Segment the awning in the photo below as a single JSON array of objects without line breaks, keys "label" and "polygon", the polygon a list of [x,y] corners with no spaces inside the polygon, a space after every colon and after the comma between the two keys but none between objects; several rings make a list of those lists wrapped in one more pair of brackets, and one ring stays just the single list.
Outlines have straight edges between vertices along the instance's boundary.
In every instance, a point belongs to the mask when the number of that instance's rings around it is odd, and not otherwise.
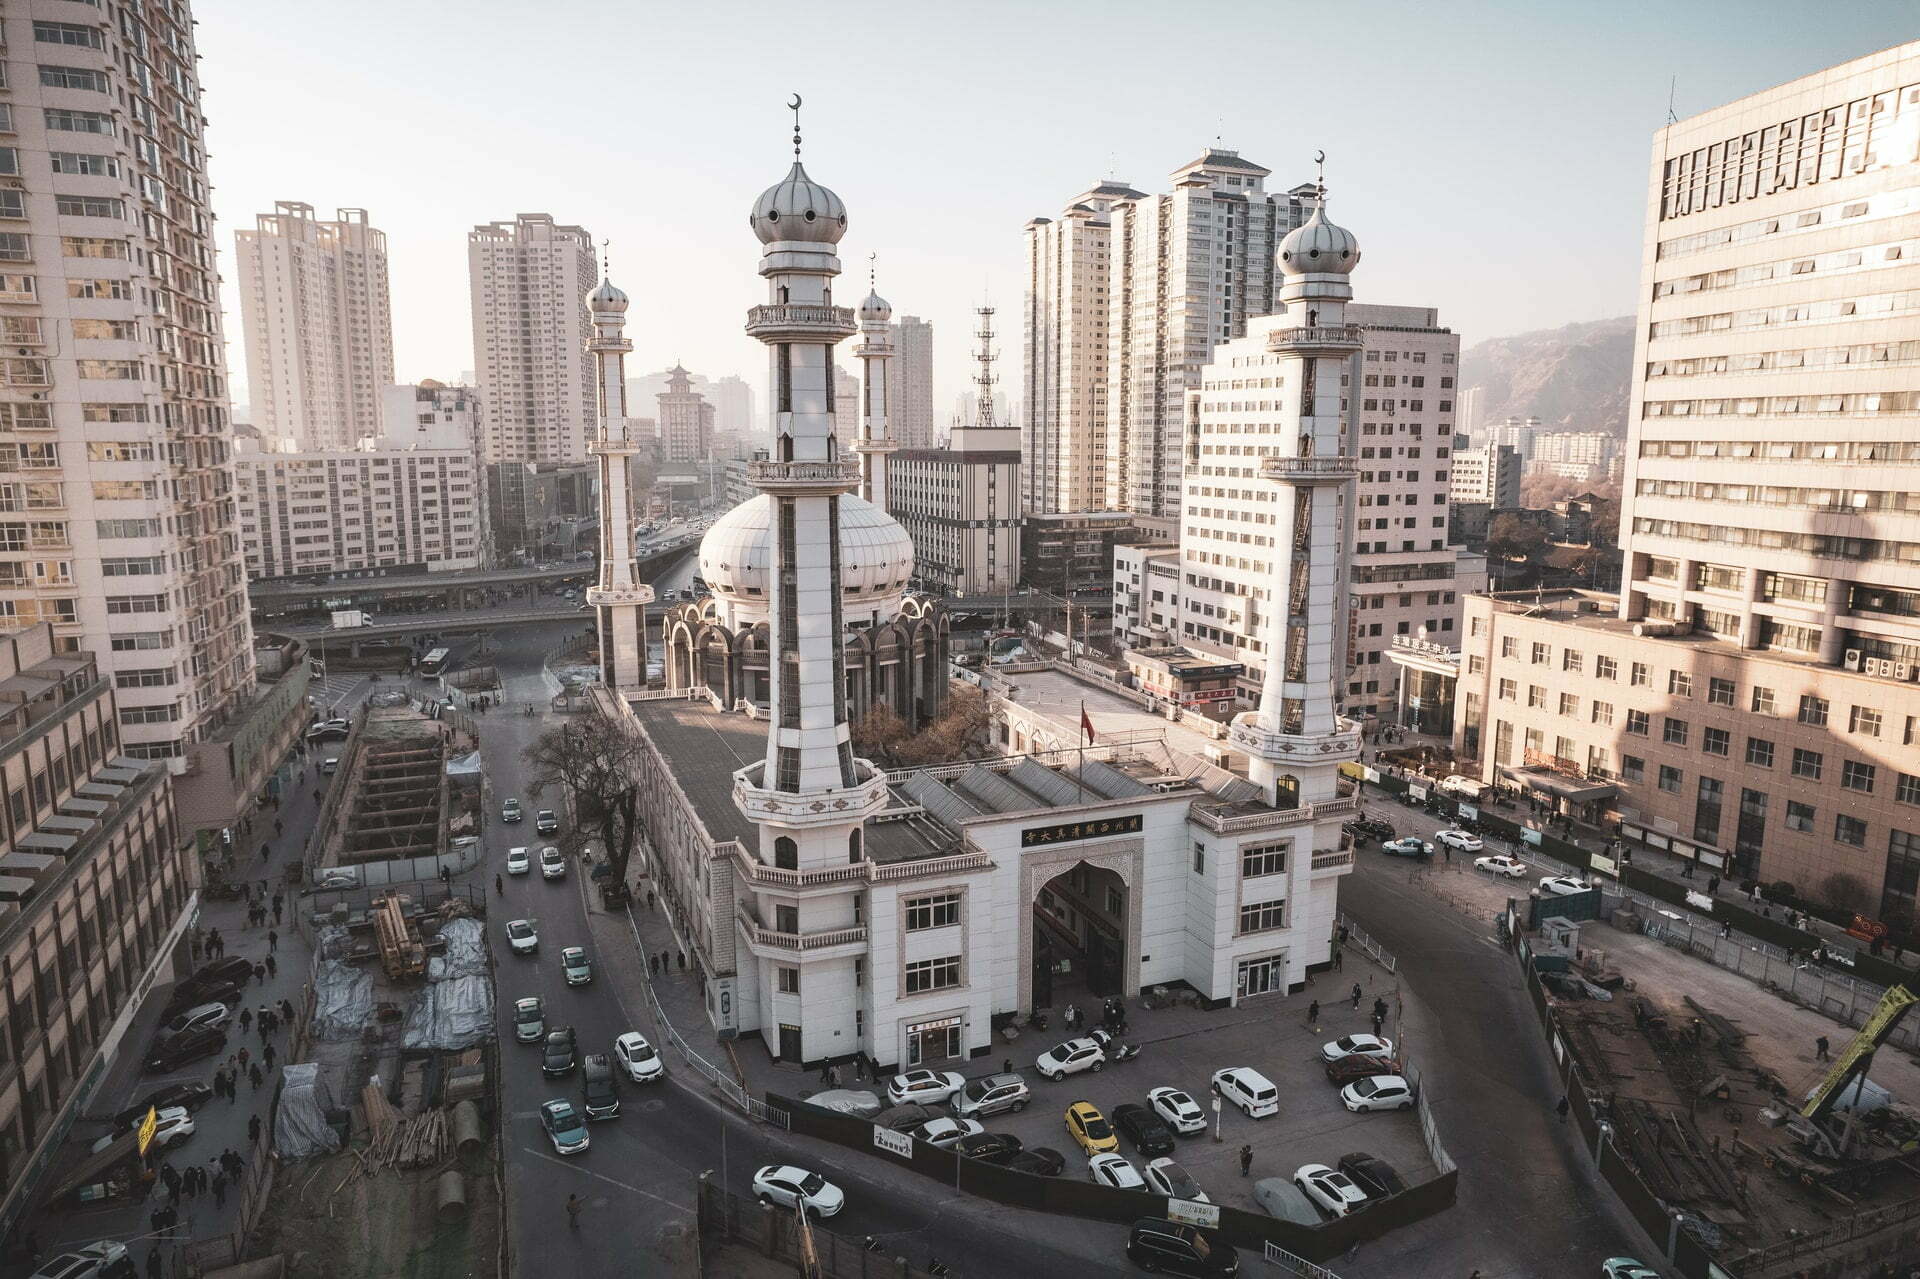
[{"label": "awning", "polygon": [[138,1127],[124,1134],[104,1149],[89,1156],[61,1181],[52,1199],[58,1201],[89,1185],[96,1183],[122,1161],[138,1157]]},{"label": "awning", "polygon": [[1579,803],[1612,798],[1618,795],[1619,789],[1613,784],[1575,778],[1548,771],[1538,771],[1502,766],[1499,770],[1500,774],[1534,791],[1571,802]]}]

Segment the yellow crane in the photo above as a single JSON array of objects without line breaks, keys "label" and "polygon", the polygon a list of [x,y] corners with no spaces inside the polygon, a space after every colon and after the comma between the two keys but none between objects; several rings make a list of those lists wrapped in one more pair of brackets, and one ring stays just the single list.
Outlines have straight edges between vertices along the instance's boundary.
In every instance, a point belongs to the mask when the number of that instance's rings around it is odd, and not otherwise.
[{"label": "yellow crane", "polygon": [[1877,1048],[1889,1037],[1912,1006],[1920,1000],[1903,985],[1891,987],[1857,1033],[1834,1061],[1831,1069],[1813,1091],[1797,1115],[1788,1121],[1787,1129],[1813,1153],[1824,1159],[1841,1160],[1849,1157],[1857,1106],[1843,1111],[1845,1118],[1836,1124],[1833,1119],[1835,1104],[1857,1080],[1864,1080]]}]

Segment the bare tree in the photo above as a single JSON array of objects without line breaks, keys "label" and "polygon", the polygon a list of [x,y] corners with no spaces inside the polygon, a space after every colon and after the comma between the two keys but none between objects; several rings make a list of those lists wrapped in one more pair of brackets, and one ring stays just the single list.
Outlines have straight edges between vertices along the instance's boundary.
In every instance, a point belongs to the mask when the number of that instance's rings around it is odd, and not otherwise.
[{"label": "bare tree", "polygon": [[1820,883],[1820,894],[1827,904],[1838,909],[1854,912],[1865,912],[1872,903],[1870,891],[1866,883],[1858,876],[1843,872],[1836,872],[1826,876]]},{"label": "bare tree", "polygon": [[612,884],[625,886],[628,863],[638,835],[639,784],[642,745],[638,734],[616,719],[600,714],[585,714],[542,732],[524,753],[536,795],[551,786],[564,787],[574,811],[576,836],[592,831],[600,837],[612,869]]}]

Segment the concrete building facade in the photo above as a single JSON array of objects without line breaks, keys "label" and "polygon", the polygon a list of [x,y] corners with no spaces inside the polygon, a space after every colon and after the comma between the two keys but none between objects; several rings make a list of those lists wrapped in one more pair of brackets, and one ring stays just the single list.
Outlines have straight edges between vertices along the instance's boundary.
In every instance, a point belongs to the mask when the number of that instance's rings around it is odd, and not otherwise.
[{"label": "concrete building facade", "polygon": [[934,325],[916,316],[906,315],[891,323],[894,351],[889,433],[895,443],[908,448],[931,449],[937,442],[933,390],[933,355]]},{"label": "concrete building facade", "polygon": [[677,366],[668,372],[668,388],[656,396],[657,409],[656,420],[662,463],[681,465],[706,461],[711,451],[717,408],[692,386],[687,370]]},{"label": "concrete building facade", "polygon": [[1483,504],[1495,509],[1508,509],[1520,506],[1521,461],[1517,453],[1508,445],[1497,445],[1481,449],[1455,449],[1451,459],[1450,493],[1452,502]]},{"label": "concrete building facade", "polygon": [[583,463],[595,431],[599,399],[587,347],[591,328],[583,300],[595,286],[600,270],[590,234],[582,227],[557,224],[550,214],[538,213],[475,227],[467,236],[476,380],[487,410],[482,451],[487,462]]},{"label": "concrete building facade", "polygon": [[1600,482],[1616,478],[1622,465],[1619,437],[1602,432],[1546,432],[1534,434],[1529,470],[1590,482]]},{"label": "concrete building facade", "polygon": [[235,232],[252,424],[267,438],[287,441],[308,451],[346,450],[382,430],[382,394],[395,379],[385,234],[372,227],[365,209],[340,209],[333,220],[318,219],[311,204],[280,201],[271,214],[259,214],[254,229]]},{"label": "concrete building facade", "polygon": [[430,379],[417,383],[386,387],[382,400],[382,426],[380,445],[389,448],[428,448],[480,450],[482,439],[481,413],[477,391],[470,386],[448,385]]}]

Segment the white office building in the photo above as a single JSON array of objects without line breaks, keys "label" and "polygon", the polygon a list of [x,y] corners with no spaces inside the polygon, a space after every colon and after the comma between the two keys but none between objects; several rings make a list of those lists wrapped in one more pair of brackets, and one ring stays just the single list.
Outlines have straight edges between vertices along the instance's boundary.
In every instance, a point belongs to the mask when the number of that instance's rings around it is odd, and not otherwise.
[{"label": "white office building", "polygon": [[1456,449],[1451,460],[1450,501],[1458,503],[1482,503],[1497,509],[1512,509],[1519,506],[1522,472],[1519,456],[1509,445],[1497,445],[1479,449]]},{"label": "white office building", "polygon": [[382,448],[429,448],[478,450],[482,437],[481,414],[477,391],[471,386],[445,384],[430,379],[414,384],[387,386],[382,397]]},{"label": "white office building", "polygon": [[906,315],[891,323],[894,348],[890,425],[890,437],[903,447],[924,449],[934,447],[937,441],[933,392],[933,324],[916,316]]},{"label": "white office building", "polygon": [[487,462],[581,463],[587,459],[587,445],[597,432],[598,398],[587,348],[591,328],[584,300],[598,279],[598,264],[591,236],[583,227],[557,224],[551,215],[538,213],[475,227],[467,236],[476,381],[487,409],[482,449]]}]

